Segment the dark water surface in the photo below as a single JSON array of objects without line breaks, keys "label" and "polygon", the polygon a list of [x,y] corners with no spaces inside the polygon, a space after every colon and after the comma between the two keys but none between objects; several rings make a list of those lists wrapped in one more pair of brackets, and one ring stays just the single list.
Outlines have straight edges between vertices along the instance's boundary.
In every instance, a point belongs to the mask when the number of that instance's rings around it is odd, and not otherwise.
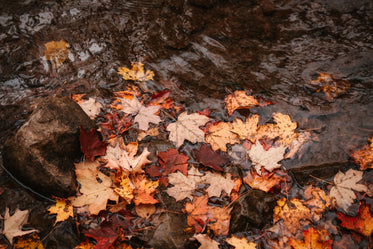
[{"label": "dark water surface", "polygon": [[[353,1],[337,0],[223,1],[215,0],[197,1],[156,0],[152,1],[78,0],[42,1],[33,0],[16,1],[1,0],[0,8],[0,145],[23,123],[39,100],[47,96],[85,92],[108,103],[112,92],[124,89],[124,82],[116,71],[119,66],[130,66],[131,62],[142,61],[146,68],[155,71],[155,80],[140,87],[151,92],[169,88],[177,101],[184,101],[189,110],[195,111],[206,108],[224,114],[222,99],[234,90],[252,89],[253,94],[260,94],[275,105],[251,109],[270,120],[272,112],[288,113],[297,123],[300,128],[310,130],[319,140],[311,143],[301,151],[302,157],[284,163],[287,168],[351,162],[350,152],[364,145],[373,131],[373,2],[368,0]],[[343,93],[330,99],[309,82],[318,78],[319,73],[329,73],[337,79],[348,81],[351,86]],[[56,69],[43,56],[46,42],[62,39],[69,43],[70,55],[62,66]],[[0,197],[4,201],[13,194],[16,206],[16,200],[24,199],[24,206],[31,205],[34,201],[19,189]],[[0,179],[1,185],[16,187],[10,180],[4,176]],[[34,218],[43,213],[35,211]]]}]

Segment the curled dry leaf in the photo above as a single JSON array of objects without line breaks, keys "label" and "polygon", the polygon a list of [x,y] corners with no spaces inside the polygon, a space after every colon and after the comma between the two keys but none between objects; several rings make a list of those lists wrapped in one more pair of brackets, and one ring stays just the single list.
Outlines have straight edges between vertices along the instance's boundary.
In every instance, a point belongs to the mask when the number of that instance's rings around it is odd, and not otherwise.
[{"label": "curled dry leaf", "polygon": [[56,197],[52,197],[56,200],[56,204],[49,208],[48,211],[51,214],[57,214],[55,223],[66,220],[70,217],[73,217],[73,207],[70,202],[65,199]]},{"label": "curled dry leaf", "polygon": [[229,115],[232,115],[235,110],[240,109],[248,109],[254,106],[259,106],[259,102],[252,96],[247,95],[245,91],[236,91],[226,97],[224,101],[226,105],[226,109],[227,109]]},{"label": "curled dry leaf", "polygon": [[193,113],[189,115],[185,111],[179,115],[179,116],[177,121],[168,125],[166,130],[170,132],[169,139],[170,141],[175,142],[177,147],[180,147],[184,142],[185,139],[193,143],[200,142],[204,142],[204,138],[205,134],[199,127],[205,125],[209,120],[209,118],[203,115],[197,113]]},{"label": "curled dry leaf", "polygon": [[369,191],[366,185],[357,183],[362,180],[363,172],[351,169],[349,169],[345,174],[341,172],[337,173],[334,178],[334,182],[335,186],[333,186],[330,192],[330,197],[335,198],[336,202],[336,206],[342,208],[346,212],[353,203],[356,198],[356,194],[355,194],[354,190],[360,192],[367,192]]},{"label": "curled dry leaf", "polygon": [[96,161],[92,162],[86,162],[88,161],[77,164],[75,164],[76,170],[75,169],[77,180],[80,184],[80,191],[81,195],[74,197],[70,197],[69,199],[74,207],[82,207],[87,205],[91,214],[97,215],[100,211],[105,209],[108,200],[116,201],[118,200],[118,196],[111,187],[112,187],[112,181],[111,177],[107,176],[99,171],[97,168],[100,164]]},{"label": "curled dry leaf", "polygon": [[140,81],[144,81],[153,80],[154,74],[155,73],[149,70],[145,71],[144,70],[143,63],[139,62],[135,63],[131,63],[132,67],[131,69],[124,67],[122,67],[118,68],[118,73],[121,74],[124,80]]},{"label": "curled dry leaf", "polygon": [[219,122],[218,124],[210,126],[208,132],[206,136],[206,142],[211,144],[212,149],[216,151],[216,150],[220,149],[222,151],[226,152],[227,150],[226,143],[232,144],[239,143],[240,141],[237,134],[232,132],[232,124],[223,122]]},{"label": "curled dry leaf", "polygon": [[11,244],[13,244],[13,238],[34,232],[38,232],[38,231],[34,229],[25,231],[22,231],[22,229],[23,225],[27,223],[29,212],[29,210],[24,210],[22,211],[17,208],[12,216],[10,215],[8,206],[5,211],[5,216],[0,218],[4,219],[3,227],[3,231],[2,232]]},{"label": "curled dry leaf", "polygon": [[235,249],[256,249],[256,243],[252,242],[249,242],[245,237],[239,238],[233,235],[231,238],[229,238],[225,239],[226,242],[235,247]]},{"label": "curled dry leaf", "polygon": [[260,176],[261,172],[261,167],[263,167],[268,171],[270,172],[277,168],[281,167],[282,166],[278,162],[283,159],[286,148],[286,147],[281,146],[277,147],[272,147],[268,150],[264,150],[262,145],[261,145],[259,141],[257,141],[251,148],[249,152],[249,156],[257,172]]},{"label": "curled dry leaf", "polygon": [[62,65],[65,60],[67,59],[70,52],[68,48],[69,44],[65,41],[62,39],[59,41],[52,41],[44,44],[45,48],[46,46],[46,52],[45,50],[44,56],[46,60],[52,61],[53,64],[55,68],[57,68]]}]

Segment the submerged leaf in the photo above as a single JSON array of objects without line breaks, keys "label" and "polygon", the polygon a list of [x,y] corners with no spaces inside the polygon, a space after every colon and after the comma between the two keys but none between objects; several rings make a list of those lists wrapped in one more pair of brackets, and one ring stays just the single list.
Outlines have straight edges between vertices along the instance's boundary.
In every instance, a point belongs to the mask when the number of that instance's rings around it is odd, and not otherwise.
[{"label": "submerged leaf", "polygon": [[154,74],[154,72],[147,70],[148,71],[144,71],[144,64],[140,62],[136,62],[138,63],[131,63],[132,67],[131,69],[130,69],[126,67],[122,67],[118,68],[118,73],[121,74],[124,80],[140,81],[144,81],[153,80]]}]

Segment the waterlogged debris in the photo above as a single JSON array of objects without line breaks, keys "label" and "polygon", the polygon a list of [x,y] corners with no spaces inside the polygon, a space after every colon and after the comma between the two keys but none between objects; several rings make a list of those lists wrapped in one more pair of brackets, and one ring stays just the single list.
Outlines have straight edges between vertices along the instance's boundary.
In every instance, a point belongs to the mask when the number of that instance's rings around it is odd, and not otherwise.
[{"label": "waterlogged debris", "polygon": [[153,80],[154,74],[154,72],[149,70],[144,71],[144,64],[140,62],[136,62],[138,63],[131,63],[132,67],[131,69],[130,69],[126,67],[122,67],[118,68],[118,73],[121,74],[124,80],[139,81],[144,81]]},{"label": "waterlogged debris", "polygon": [[325,93],[325,97],[328,101],[332,102],[336,98],[342,95],[347,92],[351,85],[348,81],[335,78],[335,77],[327,73],[320,73],[320,74],[317,79],[310,82],[311,85],[314,86],[318,87],[317,92],[323,92]]},{"label": "waterlogged debris", "polygon": [[67,42],[62,39],[59,41],[53,41],[43,44],[46,48],[46,50],[44,54],[45,59],[51,61],[53,64],[55,68],[59,68],[68,57],[70,50],[68,49],[69,45]]}]

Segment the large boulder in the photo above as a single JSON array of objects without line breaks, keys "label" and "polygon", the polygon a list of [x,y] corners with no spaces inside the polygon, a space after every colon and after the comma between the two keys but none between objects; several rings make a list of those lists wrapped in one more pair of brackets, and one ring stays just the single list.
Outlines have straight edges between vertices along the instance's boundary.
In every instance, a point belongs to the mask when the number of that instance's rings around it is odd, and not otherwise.
[{"label": "large boulder", "polygon": [[80,150],[79,133],[79,125],[81,125],[87,130],[94,128],[95,124],[74,101],[68,99],[49,97],[38,105],[29,118],[13,137],[12,137],[5,142],[3,152],[3,163],[8,172],[21,182],[35,191],[44,194],[65,197],[75,194],[77,189],[74,167],[74,161],[79,159],[82,155]]}]

